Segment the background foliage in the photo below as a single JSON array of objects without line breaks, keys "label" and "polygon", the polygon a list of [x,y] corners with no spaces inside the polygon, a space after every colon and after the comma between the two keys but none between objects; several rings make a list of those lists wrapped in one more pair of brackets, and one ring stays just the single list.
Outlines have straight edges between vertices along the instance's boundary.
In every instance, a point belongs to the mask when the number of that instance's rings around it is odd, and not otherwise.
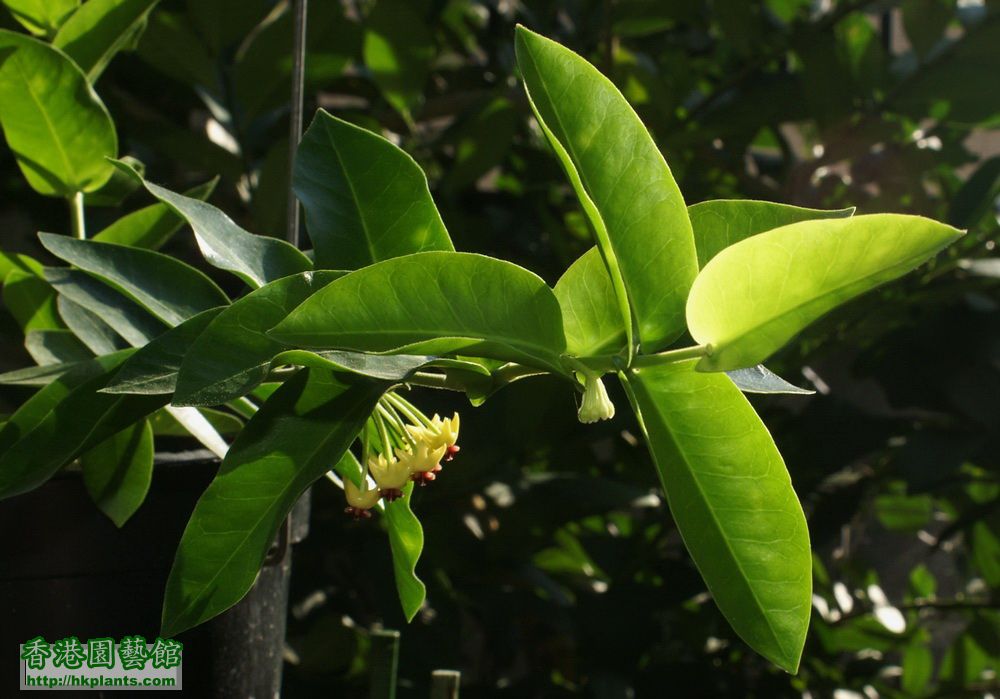
[{"label": "background foliage", "polygon": [[[475,410],[440,395],[422,397],[443,412],[463,411],[462,454],[437,483],[414,498],[428,541],[419,569],[428,586],[428,606],[404,629],[382,530],[344,521],[342,495],[333,488],[314,488],[313,532],[296,553],[286,686],[288,696],[366,695],[366,630],[377,624],[403,629],[401,696],[422,696],[430,669],[451,666],[464,671],[463,697],[659,696],[666,685],[682,696],[830,696],[837,690],[885,696],[978,696],[995,689],[1000,626],[995,588],[1000,582],[1000,401],[1000,329],[997,200],[1000,184],[999,8],[997,3],[939,0],[885,2],[792,0],[684,2],[644,1],[313,0],[310,4],[307,115],[317,106],[397,140],[429,174],[434,196],[458,249],[510,258],[554,280],[591,244],[584,220],[514,78],[513,26],[520,21],[592,59],[626,94],[661,147],[690,203],[713,197],[760,198],[806,206],[925,214],[970,230],[950,258],[843,308],[809,330],[769,366],[818,390],[816,396],[755,399],[783,452],[806,510],[816,557],[816,608],[801,673],[790,678],[745,649],[713,607],[672,525],[636,427],[625,418],[588,429],[576,423],[568,395],[540,381],[516,384]],[[221,176],[211,200],[249,230],[282,236],[287,182],[287,100],[291,37],[287,3],[264,0],[162,0],[96,84],[116,123],[121,152],[140,160],[149,178],[179,192]],[[68,212],[31,192],[7,148],[0,152],[0,245],[50,261],[34,240],[36,230],[69,233]],[[125,178],[87,196],[91,229],[151,202]],[[4,370],[26,365],[14,302],[5,295],[0,362]],[[175,237],[167,251],[195,260],[189,237]],[[5,388],[0,414],[27,395]],[[20,28],[8,13],[0,26]]]}]

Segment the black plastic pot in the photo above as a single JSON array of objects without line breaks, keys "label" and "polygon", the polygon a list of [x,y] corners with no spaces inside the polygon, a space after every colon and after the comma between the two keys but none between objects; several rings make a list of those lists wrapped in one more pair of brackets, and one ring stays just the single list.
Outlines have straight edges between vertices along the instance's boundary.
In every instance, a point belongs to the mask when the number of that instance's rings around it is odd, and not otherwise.
[{"label": "black plastic pot", "polygon": [[[176,546],[197,499],[217,471],[217,463],[200,459],[157,464],[148,498],[132,519],[120,530],[92,504],[77,473],[61,474],[31,493],[0,502],[0,529],[4,534],[0,548],[0,647],[7,669],[0,696],[13,696],[17,690],[15,651],[18,644],[41,634],[50,642],[69,636],[85,639],[142,634],[150,643],[158,635],[163,591]],[[277,697],[280,690],[292,545],[308,534],[309,494],[297,504],[286,528],[279,534],[254,587],[238,605],[211,621],[176,638],[184,644],[183,695],[241,699]],[[80,697],[121,696],[121,692],[79,692]],[[143,692],[143,696],[179,696],[179,692]],[[61,698],[74,695],[60,691]]]}]

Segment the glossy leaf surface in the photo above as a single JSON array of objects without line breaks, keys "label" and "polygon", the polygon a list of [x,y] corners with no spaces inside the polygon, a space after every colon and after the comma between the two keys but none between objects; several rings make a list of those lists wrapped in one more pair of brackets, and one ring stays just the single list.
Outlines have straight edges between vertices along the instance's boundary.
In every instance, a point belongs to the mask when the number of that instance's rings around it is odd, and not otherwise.
[{"label": "glossy leaf surface", "polygon": [[451,251],[453,246],[429,191],[425,174],[409,155],[385,139],[367,130],[344,121],[320,110],[304,135],[297,154],[293,176],[293,187],[304,208],[308,232],[316,251],[317,267],[329,269],[353,269],[391,258],[417,252],[436,250]]},{"label": "glossy leaf surface", "polygon": [[801,388],[790,383],[762,365],[734,370],[726,372],[729,377],[738,388],[744,392],[751,393],[778,393],[807,395],[816,393],[815,391]]},{"label": "glossy leaf surface", "polygon": [[611,81],[576,53],[522,27],[517,27],[516,56],[532,106],[552,146],[561,161],[593,227],[620,301],[625,294],[632,310],[621,308],[628,324],[634,315],[636,328],[625,327],[629,336],[635,335],[645,352],[655,351],[678,337],[684,330],[684,301],[697,272],[697,260],[691,227],[682,196],[665,161],[642,122]]},{"label": "glossy leaf surface", "polygon": [[793,338],[803,328],[837,306],[866,291],[905,274],[963,234],[952,227],[921,217],[892,214],[876,214],[843,219],[818,220],[796,223],[753,236],[726,248],[707,264],[693,286],[687,305],[688,329],[696,342],[710,346],[710,353],[699,361],[700,371],[732,370],[759,364]]},{"label": "glossy leaf surface", "polygon": [[66,325],[83,344],[95,355],[109,354],[127,347],[122,338],[98,316],[66,297],[60,296],[57,303],[60,316]]},{"label": "glossy leaf surface", "polygon": [[0,29],[0,120],[6,140],[29,184],[40,194],[54,196],[69,196],[78,191],[95,191],[111,176],[112,168],[107,159],[117,154],[117,137],[113,123],[104,105],[88,83],[85,75],[64,53],[42,42],[22,34]]},{"label": "glossy leaf surface", "polygon": [[468,253],[427,252],[381,262],[341,277],[306,300],[272,331],[270,335],[299,347],[344,349],[375,352],[396,350],[410,354],[433,354],[462,347],[462,353],[529,362],[558,370],[560,356],[566,345],[558,301],[543,280],[527,270],[504,261]]},{"label": "glossy leaf surface", "polygon": [[249,590],[282,522],[304,490],[341,458],[358,433],[382,392],[382,385],[370,382],[349,386],[337,382],[330,373],[312,369],[300,372],[277,389],[249,422],[233,444],[215,479],[199,500],[182,537],[167,584],[163,612],[162,634],[169,637],[215,616],[239,601]]},{"label": "glossy leaf surface", "polygon": [[639,414],[674,520],[716,603],[736,632],[756,651],[791,673],[797,670],[811,614],[811,556],[806,521],[782,459],[768,431],[740,391],[723,375],[697,373],[694,361],[633,370],[625,380]]},{"label": "glossy leaf surface", "polygon": [[268,335],[268,331],[309,296],[344,273],[324,271],[304,273],[278,280],[248,294],[221,311],[187,348],[177,379],[176,392],[173,401],[176,405],[217,405],[244,395],[266,379],[273,357],[290,347]]},{"label": "glossy leaf surface", "polygon": [[198,270],[172,257],[148,250],[86,240],[81,240],[40,232],[39,239],[51,253],[111,285],[167,324],[173,326],[202,311],[229,303],[229,299],[216,284]]},{"label": "glossy leaf surface", "polygon": [[854,208],[835,210],[812,209],[764,201],[727,199],[705,201],[688,207],[698,255],[699,266],[704,267],[710,259],[727,247],[741,240],[778,227],[806,220],[830,218],[845,218],[853,215]]},{"label": "glossy leaf surface", "polygon": [[[184,219],[165,203],[156,203],[127,214],[93,236],[93,240],[104,242],[156,250],[163,246],[185,223]],[[194,187],[184,193],[187,197],[202,200],[207,199],[215,189],[219,178],[215,178],[204,184]]]},{"label": "glossy leaf surface", "polygon": [[142,346],[161,334],[168,328],[163,323],[133,301],[97,279],[81,271],[61,267],[44,269],[45,280],[62,296],[69,299],[96,315],[105,323],[134,346]]},{"label": "glossy leaf surface", "polygon": [[80,461],[84,484],[93,501],[119,528],[123,526],[144,501],[152,479],[154,452],[153,432],[148,420],[143,420],[108,438],[81,456]]},{"label": "glossy leaf surface", "polygon": [[[232,272],[255,288],[277,279],[311,269],[312,264],[302,252],[283,240],[253,234],[236,225],[225,213],[204,201],[178,194],[143,179],[144,187],[154,196],[169,206],[189,223],[194,231],[201,253],[210,264],[221,269]],[[118,163],[120,168],[128,168],[124,163]]]},{"label": "glossy leaf surface", "polygon": [[223,308],[215,308],[203,312],[166,331],[132,354],[103,389],[104,393],[135,394],[172,394],[176,388],[178,372],[193,343]]}]

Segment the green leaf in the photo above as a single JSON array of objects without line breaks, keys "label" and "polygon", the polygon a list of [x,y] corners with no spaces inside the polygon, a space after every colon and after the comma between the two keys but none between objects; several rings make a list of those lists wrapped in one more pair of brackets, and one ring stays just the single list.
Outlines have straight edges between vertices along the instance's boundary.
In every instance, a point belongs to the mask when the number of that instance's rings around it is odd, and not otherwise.
[{"label": "green leaf", "polygon": [[172,636],[216,616],[238,602],[249,590],[282,522],[302,493],[338,461],[356,437],[384,389],[382,384],[369,382],[348,386],[338,382],[330,372],[311,369],[301,371],[277,389],[248,423],[231,448],[213,482],[199,500],[182,537],[166,587],[163,612],[162,635]]},{"label": "green leaf", "polygon": [[741,368],[761,363],[817,318],[854,297],[915,268],[963,234],[954,228],[922,217],[890,214],[876,214],[843,219],[815,220],[791,224],[745,239],[725,249],[708,263],[695,282],[687,302],[688,329],[696,342],[709,346],[709,353],[699,361],[698,369],[704,371],[719,371]]},{"label": "green leaf", "polygon": [[350,373],[386,381],[404,381],[412,376],[414,372],[438,360],[434,357],[422,355],[376,355],[356,352],[332,351],[314,352],[303,350],[289,350],[279,354],[273,359],[272,365],[286,364],[320,368],[333,371]]},{"label": "green leaf", "polygon": [[741,240],[778,227],[806,220],[832,218],[847,218],[854,214],[855,209],[826,210],[812,209],[764,201],[746,200],[709,200],[688,207],[698,255],[699,267],[704,267],[707,262],[724,249]]},{"label": "green leaf", "polygon": [[63,50],[86,74],[89,81],[94,84],[115,54],[129,46],[144,27],[148,14],[159,0],[88,0],[60,28],[53,41],[54,46]]},{"label": "green leaf", "polygon": [[34,271],[27,272],[15,267],[6,277],[2,294],[3,303],[25,333],[34,330],[58,329],[64,327],[57,316],[56,301],[57,295],[50,285]]},{"label": "green leaf", "polygon": [[62,467],[83,453],[166,403],[166,398],[158,396],[116,396],[98,392],[129,351],[125,351],[96,359],[99,373],[92,375],[94,368],[88,364],[65,374],[41,390],[42,398],[34,397],[18,410],[0,433],[0,499],[26,492],[44,483]]},{"label": "green leaf", "polygon": [[58,363],[27,367],[0,374],[0,385],[41,386],[47,385],[66,372],[80,365],[83,362],[71,362],[67,363]]},{"label": "green leaf", "polygon": [[423,18],[409,0],[383,0],[375,5],[366,21],[363,48],[364,63],[388,103],[400,113],[408,123],[412,122],[413,114],[422,105],[424,88],[436,50],[433,39]]},{"label": "green leaf", "polygon": [[273,282],[239,299],[216,316],[202,333],[191,342],[180,367],[173,404],[178,405],[218,405],[247,394],[267,377],[273,357],[291,347],[267,335],[269,330],[309,296],[343,274],[342,272],[322,271],[302,273]]},{"label": "green leaf", "polygon": [[70,331],[65,329],[48,329],[44,330],[33,330],[26,333],[24,345],[28,353],[37,364],[46,365],[77,362],[92,359],[94,354]]},{"label": "green leaf", "polygon": [[80,461],[84,484],[93,501],[119,528],[123,526],[144,501],[152,480],[154,449],[153,432],[148,420],[142,420],[109,438],[81,456]]},{"label": "green leaf", "polygon": [[317,268],[354,269],[401,255],[432,250],[452,251],[453,246],[429,191],[425,174],[408,154],[381,137],[320,110],[304,135],[297,152],[293,175],[293,189],[303,205],[308,232],[315,247]]},{"label": "green leaf", "polygon": [[103,393],[126,394],[174,394],[178,373],[182,363],[192,344],[223,308],[213,308],[196,315],[168,330],[139,349],[124,362],[119,370],[103,389]]},{"label": "green leaf", "polygon": [[[140,209],[122,217],[94,236],[92,240],[155,250],[161,248],[185,223],[184,219],[174,212],[172,208],[163,203],[157,203]],[[204,184],[193,188],[185,192],[185,196],[203,201],[210,196],[219,181],[217,177]]]},{"label": "green leaf", "polygon": [[915,532],[926,526],[931,519],[934,509],[934,502],[932,497],[926,494],[916,495],[908,495],[897,493],[879,495],[874,502],[877,518],[885,528],[894,531],[906,531]]},{"label": "green leaf", "polygon": [[584,59],[558,44],[519,26],[516,41],[517,59],[533,109],[549,141],[561,161],[595,231],[597,242],[608,268],[626,327],[629,348],[636,334],[644,352],[652,352],[678,338],[684,329],[684,302],[697,271],[697,259],[690,221],[680,192],[665,161],[642,122],[612,83]]},{"label": "green leaf", "polygon": [[438,354],[461,349],[463,354],[517,361],[561,372],[559,357],[567,348],[558,302],[546,283],[531,272],[508,262],[474,254],[450,252],[426,252],[377,263],[346,275],[311,296],[270,332],[271,336],[298,347],[415,354]]},{"label": "green leaf", "polygon": [[130,298],[168,325],[176,325],[202,311],[229,303],[228,297],[203,273],[177,259],[152,251],[89,240],[81,240],[40,232],[39,239],[45,248],[58,257],[94,276]]},{"label": "green leaf", "polygon": [[624,378],[652,453],[674,519],[686,545],[719,608],[735,630],[753,649],[790,673],[797,671],[811,613],[811,558],[806,521],[782,459],[768,431],[746,399],[726,376],[695,372],[695,360],[634,370]]},{"label": "green leaf", "polygon": [[[276,279],[312,269],[312,263],[303,253],[284,240],[255,235],[236,225],[225,213],[205,202],[178,194],[142,179],[143,186],[154,196],[169,206],[189,223],[194,231],[198,245],[204,258],[215,267],[234,273],[252,287],[256,288]],[[127,164],[118,161],[115,165],[132,172],[137,178],[141,179]]]},{"label": "green leaf", "polygon": [[625,329],[621,313],[617,305],[612,282],[598,248],[594,247],[587,251],[570,266],[555,285],[554,292],[561,307],[567,343],[567,352],[574,356],[590,356],[615,352],[626,346]]},{"label": "green leaf", "polygon": [[44,269],[45,280],[59,293],[60,298],[67,298],[96,315],[133,346],[142,346],[161,334],[166,330],[166,326],[137,304],[100,281],[81,271],[61,267]]},{"label": "green leaf", "polygon": [[921,696],[927,688],[933,675],[934,665],[934,658],[929,648],[921,642],[915,640],[906,646],[903,652],[902,667],[901,689],[909,696]]},{"label": "green leaf", "polygon": [[734,370],[726,372],[729,377],[740,390],[746,393],[755,393],[772,394],[776,393],[808,395],[815,394],[813,390],[803,389],[791,384],[762,365]]},{"label": "green leaf", "polygon": [[13,17],[32,33],[41,36],[50,37],[55,35],[60,26],[77,10],[81,0],[3,0],[2,4],[7,7]]},{"label": "green leaf", "polygon": [[67,326],[86,347],[96,355],[110,354],[126,347],[120,336],[98,316],[64,296],[60,296],[58,300],[58,309],[61,317]]},{"label": "green leaf", "polygon": [[[120,170],[114,169],[109,180],[96,191],[86,194],[84,198],[84,207],[121,207],[126,199],[134,193],[140,184]],[[126,161],[140,172],[144,172],[145,166],[142,162],[131,156],[123,156],[122,160]]]},{"label": "green leaf", "polygon": [[117,154],[117,138],[112,120],[104,105],[91,87],[82,71],[63,53],[33,38],[0,29],[0,102],[5,106],[0,112],[0,120],[6,140],[29,184],[42,195],[69,197],[77,192],[95,191],[110,178],[113,169],[107,159]]},{"label": "green leaf", "polygon": [[400,601],[407,621],[411,621],[422,606],[426,596],[426,587],[416,574],[416,567],[424,545],[424,538],[422,526],[410,507],[414,485],[411,481],[404,489],[404,497],[386,505],[385,513],[393,562],[394,577]]}]

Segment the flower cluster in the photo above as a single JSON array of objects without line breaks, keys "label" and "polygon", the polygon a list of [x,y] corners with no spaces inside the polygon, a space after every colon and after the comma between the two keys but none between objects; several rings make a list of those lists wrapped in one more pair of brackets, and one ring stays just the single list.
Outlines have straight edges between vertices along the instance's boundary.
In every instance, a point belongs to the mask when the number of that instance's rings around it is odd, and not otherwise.
[{"label": "flower cluster", "polygon": [[[451,461],[459,449],[457,442],[460,424],[458,412],[451,418],[442,418],[436,414],[430,419],[409,402],[394,392],[389,392],[382,398],[361,434],[363,457],[362,487],[345,478],[344,488],[348,506],[344,512],[358,519],[371,518],[371,509],[382,499],[389,503],[403,496],[403,488],[411,481],[423,486],[435,480],[442,469],[441,461]],[[369,476],[376,486],[371,487]]]}]

